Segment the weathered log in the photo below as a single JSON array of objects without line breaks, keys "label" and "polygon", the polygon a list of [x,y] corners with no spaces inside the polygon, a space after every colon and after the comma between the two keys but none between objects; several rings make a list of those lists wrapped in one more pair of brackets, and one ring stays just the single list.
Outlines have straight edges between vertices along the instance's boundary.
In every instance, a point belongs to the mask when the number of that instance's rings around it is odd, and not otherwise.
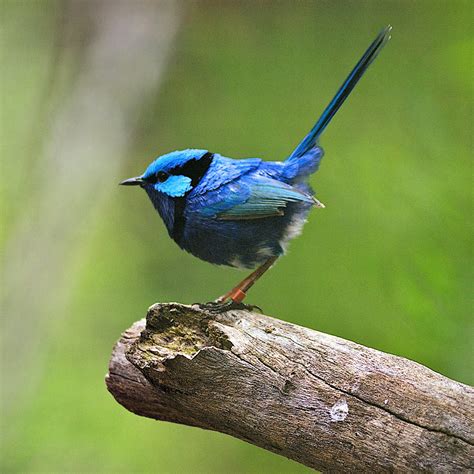
[{"label": "weathered log", "polygon": [[339,338],[301,327],[260,314],[242,311],[213,314],[195,307],[176,304],[156,304],[150,308],[146,320],[139,321],[126,331],[114,348],[106,381],[109,390],[120,404],[139,415],[223,432],[320,470],[341,471],[465,471],[474,468],[474,389],[449,379],[417,363],[356,344]]}]

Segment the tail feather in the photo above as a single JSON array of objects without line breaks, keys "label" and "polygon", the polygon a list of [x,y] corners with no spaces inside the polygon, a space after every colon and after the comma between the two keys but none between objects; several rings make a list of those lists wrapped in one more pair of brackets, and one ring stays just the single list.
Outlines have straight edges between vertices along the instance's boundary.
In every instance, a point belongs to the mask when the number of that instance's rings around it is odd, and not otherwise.
[{"label": "tail feather", "polygon": [[356,65],[325,110],[312,129],[292,153],[289,158],[301,157],[305,155],[309,150],[315,146],[319,137],[355,86],[386,43],[390,38],[390,34],[392,27],[389,25],[381,31]]}]

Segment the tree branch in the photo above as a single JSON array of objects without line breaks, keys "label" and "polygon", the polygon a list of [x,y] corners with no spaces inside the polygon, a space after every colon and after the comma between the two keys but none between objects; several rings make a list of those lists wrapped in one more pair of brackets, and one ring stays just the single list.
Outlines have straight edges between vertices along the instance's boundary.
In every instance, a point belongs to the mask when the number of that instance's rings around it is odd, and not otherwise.
[{"label": "tree branch", "polygon": [[414,362],[263,315],[244,311],[231,311],[217,316],[194,307],[177,304],[157,304],[150,308],[146,320],[139,321],[123,334],[113,351],[106,382],[109,390],[120,404],[138,415],[223,432],[320,470],[431,471],[458,471],[474,469],[474,389],[446,378]]}]

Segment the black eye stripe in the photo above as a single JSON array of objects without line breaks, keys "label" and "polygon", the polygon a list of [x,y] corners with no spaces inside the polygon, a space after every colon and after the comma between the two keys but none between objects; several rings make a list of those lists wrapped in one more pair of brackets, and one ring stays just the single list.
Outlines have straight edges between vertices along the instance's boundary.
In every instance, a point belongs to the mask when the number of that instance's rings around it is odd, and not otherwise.
[{"label": "black eye stripe", "polygon": [[167,172],[162,171],[143,179],[148,183],[152,184],[161,183],[167,180],[170,175],[181,176],[186,176],[190,178],[192,186],[194,187],[198,184],[209,168],[214,158],[214,153],[207,152],[201,157],[196,159],[192,159],[182,166],[178,166],[173,168]]},{"label": "black eye stripe", "polygon": [[155,184],[160,181],[160,183],[165,181],[169,178],[169,174],[163,171],[161,171],[156,174],[150,176],[146,178],[143,178],[144,181],[151,184]]},{"label": "black eye stripe", "polygon": [[214,158],[214,153],[206,152],[203,156],[197,159],[192,159],[188,161],[185,165],[176,167],[170,170],[169,174],[174,175],[178,175],[190,177],[192,181],[191,183],[194,188],[198,184],[209,168]]}]

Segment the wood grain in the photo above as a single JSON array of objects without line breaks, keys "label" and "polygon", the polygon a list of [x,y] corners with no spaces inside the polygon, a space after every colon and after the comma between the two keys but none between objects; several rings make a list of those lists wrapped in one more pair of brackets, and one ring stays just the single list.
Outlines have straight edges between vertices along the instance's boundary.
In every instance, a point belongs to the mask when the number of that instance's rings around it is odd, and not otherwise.
[{"label": "wood grain", "polygon": [[243,311],[231,311],[217,315],[195,307],[171,303],[152,305],[145,320],[139,321],[123,334],[114,349],[106,379],[107,387],[120,404],[138,415],[223,432],[320,470],[393,472],[446,471],[456,472],[474,469],[474,389],[449,379],[415,362],[369,348],[329,335],[301,327],[260,314]]}]

